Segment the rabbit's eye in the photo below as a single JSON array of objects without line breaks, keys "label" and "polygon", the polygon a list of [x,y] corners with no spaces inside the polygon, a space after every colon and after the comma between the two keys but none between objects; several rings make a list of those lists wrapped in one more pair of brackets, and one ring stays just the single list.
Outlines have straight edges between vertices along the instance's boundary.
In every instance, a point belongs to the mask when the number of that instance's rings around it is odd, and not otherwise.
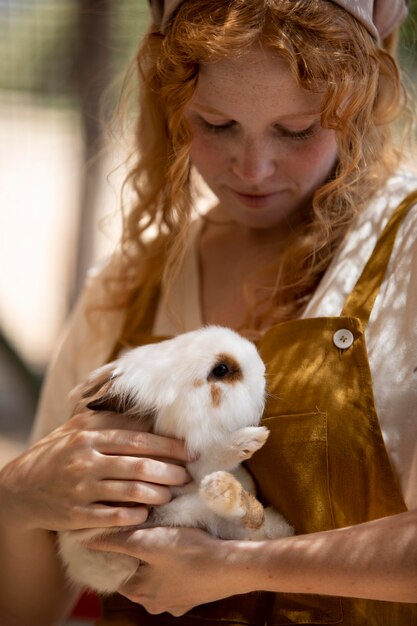
[{"label": "rabbit's eye", "polygon": [[230,371],[230,369],[228,365],[224,363],[221,363],[215,366],[209,375],[215,378],[222,378],[227,375]]},{"label": "rabbit's eye", "polygon": [[232,384],[243,379],[243,374],[238,362],[232,355],[225,353],[219,353],[214,363],[214,365],[207,378],[208,381],[214,382],[220,380]]}]

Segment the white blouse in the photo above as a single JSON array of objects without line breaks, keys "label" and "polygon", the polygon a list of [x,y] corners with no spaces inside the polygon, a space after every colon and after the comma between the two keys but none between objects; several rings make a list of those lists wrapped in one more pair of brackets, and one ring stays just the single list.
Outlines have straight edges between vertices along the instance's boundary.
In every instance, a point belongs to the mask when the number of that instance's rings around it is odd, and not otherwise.
[{"label": "white blouse", "polygon": [[[388,452],[401,484],[408,508],[417,508],[417,207],[413,206],[399,230],[391,258],[365,333],[374,388],[375,403]],[[105,302],[106,296],[102,280],[112,261],[104,267],[90,272],[83,294],[69,322],[50,365],[42,393],[32,437],[32,441],[38,439],[67,419],[73,409],[67,398],[70,390],[94,368],[102,364],[109,355],[123,323],[123,314],[116,312],[107,313],[103,318],[98,333],[95,325],[90,325],[86,316],[86,309],[99,301]],[[303,317],[336,316],[340,314],[347,296],[351,292],[392,212],[407,194],[417,188],[417,176],[401,173],[390,179],[383,193],[358,216],[305,311]],[[173,335],[202,327],[203,321],[201,309],[197,242],[202,220],[197,220],[192,227],[184,266],[171,292],[171,300],[167,303],[161,297],[153,329],[154,335]],[[175,322],[168,314],[167,308],[173,309],[182,322]]]}]

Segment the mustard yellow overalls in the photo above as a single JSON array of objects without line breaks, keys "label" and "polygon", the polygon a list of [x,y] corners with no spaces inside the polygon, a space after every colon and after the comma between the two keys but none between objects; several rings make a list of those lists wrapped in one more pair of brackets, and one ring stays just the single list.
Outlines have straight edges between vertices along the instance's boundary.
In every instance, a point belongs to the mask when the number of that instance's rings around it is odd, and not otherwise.
[{"label": "mustard yellow overalls", "polygon": [[[262,421],[271,431],[267,444],[246,464],[257,482],[261,501],[274,505],[295,527],[297,534],[309,533],[351,525],[405,511],[406,507],[385,447],[375,407],[364,332],[390,257],[398,228],[410,207],[417,199],[417,191],[402,202],[393,214],[339,317],[303,319],[280,323],[270,328],[257,344],[267,368],[267,378],[270,395]],[[258,626],[338,624],[345,626],[417,626],[417,605],[311,595],[257,592],[229,598],[193,609],[183,617],[175,618],[168,614],[150,615],[141,607],[116,594],[103,600],[99,626],[167,625],[208,626],[220,622],[228,626],[247,625]],[[134,318],[126,321],[125,334],[129,335],[131,345],[139,345],[156,339],[150,336],[158,295],[158,285],[150,285],[139,292],[143,305]]]}]

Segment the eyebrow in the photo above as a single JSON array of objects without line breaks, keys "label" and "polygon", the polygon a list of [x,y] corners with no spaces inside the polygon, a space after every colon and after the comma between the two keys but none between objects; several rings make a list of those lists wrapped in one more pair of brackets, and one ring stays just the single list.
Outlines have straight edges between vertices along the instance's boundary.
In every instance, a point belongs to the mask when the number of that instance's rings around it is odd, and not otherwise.
[{"label": "eyebrow", "polygon": [[[194,102],[191,106],[196,108],[199,110],[226,118],[227,119],[232,119],[232,117],[225,112],[219,110],[211,106],[202,104],[203,103]],[[317,110],[308,110],[294,113],[290,113],[286,115],[280,117],[280,120],[289,120],[299,118],[320,116],[321,111]]]}]

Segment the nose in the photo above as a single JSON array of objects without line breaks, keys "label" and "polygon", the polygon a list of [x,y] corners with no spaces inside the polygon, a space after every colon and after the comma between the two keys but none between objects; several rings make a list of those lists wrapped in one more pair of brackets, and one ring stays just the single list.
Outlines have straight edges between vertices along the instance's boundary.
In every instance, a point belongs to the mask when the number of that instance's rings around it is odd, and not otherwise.
[{"label": "nose", "polygon": [[246,139],[237,149],[231,158],[231,168],[233,173],[243,181],[253,184],[259,184],[273,175],[276,169],[276,164],[274,156],[271,152],[271,147],[267,141],[252,139]]}]

